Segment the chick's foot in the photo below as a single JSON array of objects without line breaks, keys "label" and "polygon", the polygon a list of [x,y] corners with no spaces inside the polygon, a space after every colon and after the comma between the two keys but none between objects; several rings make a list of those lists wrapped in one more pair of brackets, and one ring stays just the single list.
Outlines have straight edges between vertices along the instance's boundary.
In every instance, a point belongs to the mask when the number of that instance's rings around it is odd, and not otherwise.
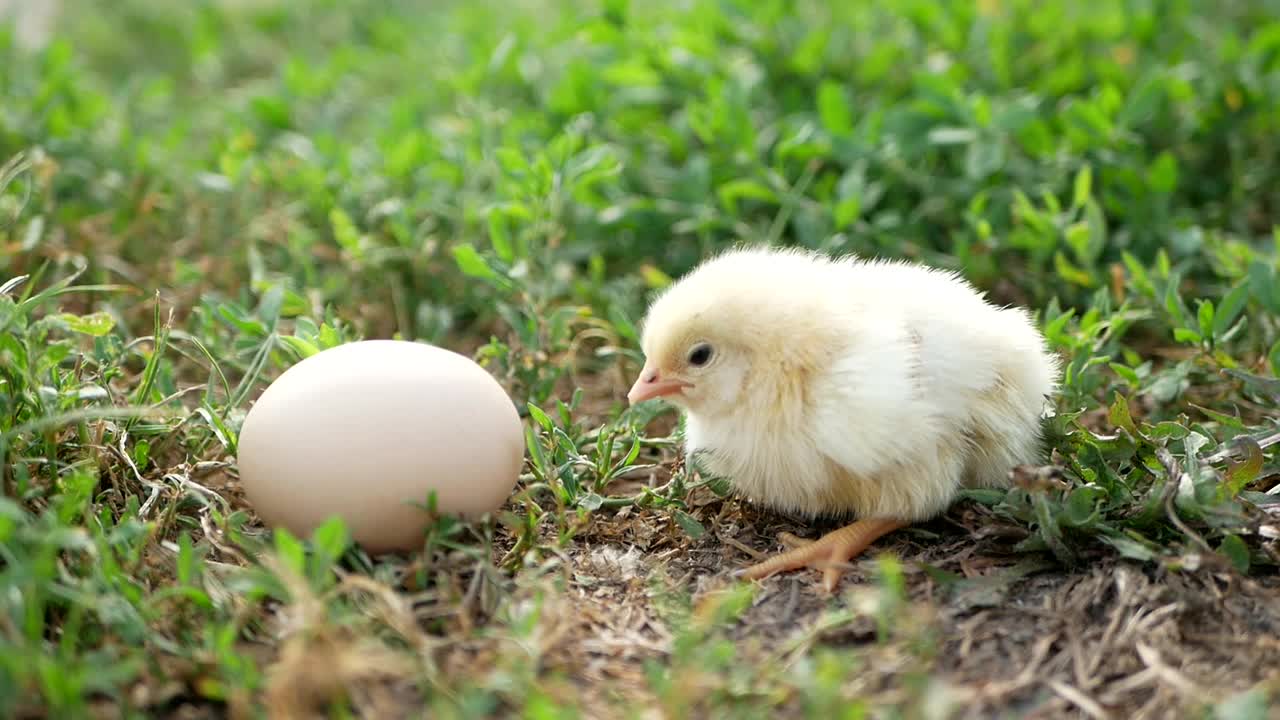
[{"label": "chick's foot", "polygon": [[906,526],[908,522],[891,518],[868,518],[853,523],[829,533],[814,541],[806,541],[788,533],[781,533],[779,539],[790,549],[761,562],[733,573],[737,577],[753,580],[766,578],[779,572],[807,567],[823,570],[823,587],[828,592],[833,591],[843,571],[842,565],[866,550],[874,541],[891,532]]},{"label": "chick's foot", "polygon": [[799,537],[789,532],[782,531],[778,535],[778,541],[789,550],[807,546],[813,544],[816,540]]}]

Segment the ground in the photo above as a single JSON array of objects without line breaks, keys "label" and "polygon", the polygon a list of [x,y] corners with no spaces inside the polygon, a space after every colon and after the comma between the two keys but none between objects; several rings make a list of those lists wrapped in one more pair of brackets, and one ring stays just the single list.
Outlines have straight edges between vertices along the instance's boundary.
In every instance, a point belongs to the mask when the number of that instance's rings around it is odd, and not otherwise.
[{"label": "ground", "polygon": [[[0,39],[0,717],[840,717],[1280,718],[1280,162],[1280,26],[1267,3],[1184,4],[894,0],[863,2],[544,0],[439,3],[119,0],[108,13],[87,0],[67,0]],[[1040,464],[1014,468],[1010,489],[966,492],[945,515],[890,534],[857,559],[830,596],[810,570],[743,583],[731,572],[779,549],[779,532],[815,538],[838,521],[805,522],[752,506],[683,456],[679,415],[658,403],[628,407],[624,394],[642,362],[636,329],[652,296],[708,254],[741,241],[909,259],[960,272],[998,303],[1027,306],[1065,367]],[[474,357],[512,396],[527,434],[526,460],[508,504],[486,519],[435,518],[415,551],[370,558],[335,521],[300,536],[264,525],[243,493],[235,453],[244,415],[274,378],[310,354],[356,339],[390,337],[435,343]]]}]

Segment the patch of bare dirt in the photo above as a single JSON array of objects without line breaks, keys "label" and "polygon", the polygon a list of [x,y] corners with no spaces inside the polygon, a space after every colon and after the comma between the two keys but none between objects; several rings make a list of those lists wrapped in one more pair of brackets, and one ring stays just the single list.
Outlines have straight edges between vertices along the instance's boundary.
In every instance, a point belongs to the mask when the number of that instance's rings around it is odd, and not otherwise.
[{"label": "patch of bare dirt", "polygon": [[[970,528],[973,519],[962,505],[940,520],[891,534],[853,564],[834,596],[821,593],[818,572],[788,572],[762,581],[754,603],[731,631],[746,661],[767,659],[777,648],[812,634],[810,641],[830,646],[865,648],[873,658],[890,651],[878,642],[875,620],[867,614],[832,627],[817,627],[833,611],[856,603],[857,590],[875,586],[875,552],[888,551],[902,559],[908,598],[922,612],[902,617],[925,618],[935,644],[927,671],[950,684],[957,717],[1009,717],[1154,718],[1182,717],[1263,681],[1280,688],[1280,577],[1248,578],[1216,567],[1181,573],[1101,555],[1081,569],[1069,570],[1042,556],[1012,553],[1011,542],[1020,539],[1012,529]],[[813,538],[828,528],[802,525],[733,500],[705,499],[693,512],[708,530],[700,539],[689,538],[657,512],[600,514],[565,553],[573,579],[567,593],[580,616],[556,663],[586,689],[606,682],[638,699],[646,696],[639,667],[644,659],[664,660],[671,634],[646,586],[654,576],[695,597],[729,585],[729,572],[780,548],[773,539],[782,529]],[[849,671],[864,674],[858,685],[870,692],[891,692],[902,680],[874,662]]]}]

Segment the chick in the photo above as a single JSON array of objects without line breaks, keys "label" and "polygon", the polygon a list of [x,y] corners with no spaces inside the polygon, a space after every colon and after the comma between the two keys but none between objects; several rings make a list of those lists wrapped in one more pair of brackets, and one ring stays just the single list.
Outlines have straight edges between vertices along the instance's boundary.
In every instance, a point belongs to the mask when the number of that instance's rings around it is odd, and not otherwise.
[{"label": "chick", "polygon": [[1036,461],[1041,453],[1041,419],[1058,384],[1059,364],[1026,311],[992,305],[964,279],[942,270],[901,262],[830,257],[797,249],[737,248],[702,263],[653,302],[644,319],[641,345],[646,362],[628,395],[630,404],[661,397],[685,414],[686,454],[699,455],[710,472],[725,478],[751,502],[803,517],[853,516],[859,519],[812,542],[782,535],[791,549],[737,573],[755,579],[806,566],[824,570],[823,585],[830,592],[841,576],[841,567],[883,535],[944,512],[961,488],[1006,486],[1013,466]]}]

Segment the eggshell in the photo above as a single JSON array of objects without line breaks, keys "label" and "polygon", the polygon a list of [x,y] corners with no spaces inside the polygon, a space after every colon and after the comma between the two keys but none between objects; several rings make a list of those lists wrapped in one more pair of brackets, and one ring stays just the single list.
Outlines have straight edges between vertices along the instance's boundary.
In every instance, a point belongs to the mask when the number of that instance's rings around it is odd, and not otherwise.
[{"label": "eggshell", "polygon": [[513,402],[491,375],[467,357],[441,348],[414,342],[373,340],[346,344],[317,353],[292,366],[265,390],[246,416],[239,438],[238,465],[244,492],[261,518],[270,525],[284,527],[302,537],[334,514],[344,519],[354,539],[372,553],[419,548],[428,519],[421,507],[434,489],[438,511],[470,517],[500,508],[517,481],[524,454],[523,429]]}]

